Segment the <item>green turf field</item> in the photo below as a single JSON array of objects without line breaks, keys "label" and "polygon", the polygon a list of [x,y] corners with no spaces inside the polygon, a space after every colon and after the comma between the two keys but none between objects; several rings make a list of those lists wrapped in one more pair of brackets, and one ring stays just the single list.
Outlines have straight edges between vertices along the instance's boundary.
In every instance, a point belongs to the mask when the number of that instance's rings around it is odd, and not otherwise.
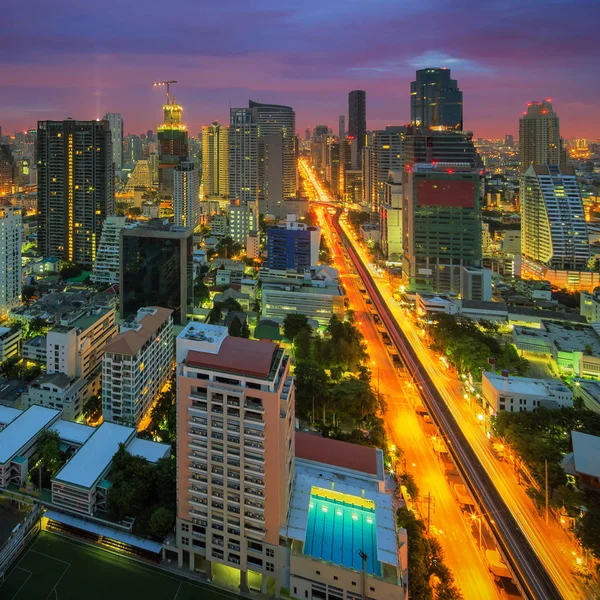
[{"label": "green turf field", "polygon": [[5,600],[118,600],[122,598],[152,600],[237,600],[239,596],[189,581],[121,556],[46,532],[41,532],[33,543],[18,560],[0,589],[0,599]]}]

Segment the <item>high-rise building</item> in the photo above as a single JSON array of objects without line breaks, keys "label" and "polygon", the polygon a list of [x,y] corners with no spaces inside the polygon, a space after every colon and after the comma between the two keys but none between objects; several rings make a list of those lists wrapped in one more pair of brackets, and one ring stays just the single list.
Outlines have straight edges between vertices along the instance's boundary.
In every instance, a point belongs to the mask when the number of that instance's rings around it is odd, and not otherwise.
[{"label": "high-rise building", "polygon": [[402,193],[402,171],[389,171],[387,180],[384,184],[384,197],[380,205],[380,224],[381,250],[384,257],[393,262],[399,262],[402,254],[402,244],[403,240],[402,231],[402,206],[403,202]]},{"label": "high-rise building", "polygon": [[279,133],[258,137],[258,178],[259,184],[258,207],[259,213],[273,215],[280,217],[288,213],[283,202],[285,202],[283,190],[284,181],[282,177],[284,152],[282,137]]},{"label": "high-rise building", "polygon": [[122,229],[120,236],[120,284],[119,288],[121,317],[127,317],[133,315],[141,308],[155,304],[174,311],[173,320],[179,324],[186,324],[188,311],[192,304],[193,294],[193,230],[162,222],[157,219],[135,227]]},{"label": "high-rise building", "polygon": [[290,363],[285,351],[274,343],[228,336],[227,328],[192,321],[178,336],[176,350],[178,423],[177,440],[177,468],[178,492],[176,538],[181,564],[185,561],[191,569],[203,568],[207,577],[211,577],[213,564],[226,565],[240,572],[240,590],[247,591],[247,574],[249,569],[262,575],[264,594],[268,577],[275,578],[275,590],[286,584],[285,565],[289,563],[289,549],[280,543],[280,532],[285,530],[294,476],[294,380],[290,373]]},{"label": "high-rise building", "polygon": [[339,119],[339,127],[338,136],[340,140],[344,139],[346,133],[345,128],[345,116],[340,114]]},{"label": "high-rise building", "polygon": [[56,257],[90,269],[93,265],[105,218],[114,213],[114,171],[111,132],[107,121],[78,121],[70,119],[63,121],[38,121],[37,161],[38,165],[38,245],[40,253],[45,257]]},{"label": "high-rise building", "polygon": [[307,127],[305,130],[305,135],[304,140],[305,142],[309,142],[311,138],[311,133],[310,128]]},{"label": "high-rise building", "polygon": [[416,71],[416,80],[411,83],[411,124],[418,128],[428,129],[434,127],[439,127],[444,129],[463,130],[463,97],[456,80],[451,79],[450,69],[440,68],[428,68]]},{"label": "high-rise building", "polygon": [[5,198],[0,208],[0,316],[4,317],[9,310],[20,304],[22,284],[21,248],[22,242],[22,209],[11,206]]},{"label": "high-rise building", "polygon": [[362,90],[354,90],[349,93],[349,111],[348,128],[347,135],[353,137],[357,140],[358,160],[360,161],[362,157],[362,150],[366,143],[366,92]]},{"label": "high-rise building", "polygon": [[551,102],[547,101],[529,103],[527,110],[520,120],[519,131],[519,137],[521,172],[525,173],[531,165],[558,165],[562,163],[561,156],[561,143],[559,127],[559,119],[553,109]]},{"label": "high-rise building", "polygon": [[482,257],[480,195],[480,172],[460,163],[439,163],[435,164],[416,164],[404,171],[402,221],[403,249],[402,266],[404,283],[411,289],[438,292],[460,292],[461,266],[480,266]]},{"label": "high-rise building", "polygon": [[245,205],[233,203],[228,207],[228,234],[235,242],[245,246],[250,233],[258,230],[258,205],[256,201],[248,201]]},{"label": "high-rise building", "polygon": [[408,167],[420,163],[430,164],[437,163],[462,163],[467,164],[474,168],[479,168],[482,163],[473,142],[471,132],[440,130],[420,130],[414,127],[408,127],[404,139],[404,166]]},{"label": "high-rise building", "polygon": [[221,125],[216,121],[209,126],[202,127],[202,177],[203,193],[204,197],[216,197],[229,198],[229,127]]},{"label": "high-rise building", "polygon": [[590,247],[582,200],[574,169],[570,166],[546,165],[531,165],[525,173],[523,185],[521,250],[524,257],[551,269],[577,271],[586,270],[590,256]]},{"label": "high-rise building", "polygon": [[327,125],[316,125],[314,132],[314,139],[317,140],[327,137],[329,129]]},{"label": "high-rise building", "polygon": [[137,163],[137,161],[141,160],[143,156],[143,151],[142,142],[139,136],[134,134],[130,134],[127,136],[126,151],[125,160],[130,163]]},{"label": "high-rise building", "polygon": [[113,162],[115,166],[115,170],[119,171],[123,169],[123,122],[122,115],[118,113],[108,113],[104,115],[104,120],[108,121],[111,131],[113,158]]},{"label": "high-rise building", "polygon": [[104,421],[113,422],[138,427],[152,406],[172,372],[174,354],[172,310],[155,306],[140,308],[135,317],[128,320],[121,325],[120,332],[105,345],[102,363],[102,412]]},{"label": "high-rise building", "polygon": [[158,126],[157,131],[159,146],[159,155],[160,159],[158,173],[159,188],[162,193],[168,195],[173,195],[173,186],[174,170],[181,160],[187,159],[189,151],[188,146],[188,134],[187,127],[182,122],[183,107],[175,102],[174,96],[169,96],[163,107],[164,123]]},{"label": "high-rise building", "polygon": [[259,138],[274,135],[282,136],[282,177],[283,199],[295,199],[297,188],[297,160],[295,138],[296,134],[295,127],[295,112],[290,106],[260,103],[250,100],[249,107],[253,112],[254,119],[258,127],[257,134]]},{"label": "high-rise building", "polygon": [[296,215],[288,214],[285,226],[271,227],[267,230],[267,267],[271,269],[284,270],[292,270],[303,272],[318,264],[320,243],[320,227],[310,226],[298,221]]},{"label": "high-rise building", "polygon": [[369,146],[365,146],[362,151],[362,180],[363,184],[362,189],[361,204],[365,207],[371,208],[374,204],[373,199],[373,187],[372,183],[373,167],[373,149]]},{"label": "high-rise building", "polygon": [[404,139],[406,132],[406,127],[402,126],[387,126],[385,130],[379,130],[373,131],[371,146],[372,152],[370,183],[372,189],[371,194],[371,212],[378,212],[380,203],[384,200],[384,186],[388,179],[388,175],[389,171],[401,171],[404,165]]},{"label": "high-rise building", "polygon": [[10,148],[9,145],[2,144],[0,147],[0,197],[10,194],[14,191],[13,189],[16,184],[17,174],[17,166]]},{"label": "high-rise building", "polygon": [[178,226],[189,227],[194,231],[199,224],[200,220],[200,200],[199,196],[200,190],[199,173],[194,163],[190,161],[183,161],[175,168],[174,177],[174,192],[173,199],[174,223]]},{"label": "high-rise building", "polygon": [[127,218],[123,216],[111,215],[105,221],[91,277],[92,282],[98,284],[104,284],[108,286],[118,284],[120,280],[120,232],[125,226],[134,227],[136,225],[126,225]]},{"label": "high-rise building", "polygon": [[258,127],[251,109],[241,108],[231,108],[230,113],[229,144],[229,197],[232,202],[238,202],[242,205],[246,205],[250,201],[258,201]]}]

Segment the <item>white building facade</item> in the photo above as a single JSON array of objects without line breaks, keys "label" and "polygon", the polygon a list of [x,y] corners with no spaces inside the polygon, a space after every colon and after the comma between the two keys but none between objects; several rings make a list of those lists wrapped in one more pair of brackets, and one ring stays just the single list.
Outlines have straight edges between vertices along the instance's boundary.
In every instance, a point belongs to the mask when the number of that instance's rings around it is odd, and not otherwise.
[{"label": "white building facade", "polygon": [[8,206],[0,206],[0,316],[5,316],[10,309],[20,304],[22,285],[21,249],[22,239],[22,209],[6,205]]},{"label": "white building facade", "polygon": [[91,277],[92,282],[99,284],[113,285],[119,283],[120,279],[120,257],[119,253],[120,233],[123,228],[126,227],[126,217],[111,215],[105,221]]},{"label": "white building facade", "polygon": [[173,199],[174,219],[174,223],[178,226],[189,227],[195,230],[200,222],[200,180],[199,173],[194,163],[190,161],[183,161],[175,168],[174,175],[174,195]]}]

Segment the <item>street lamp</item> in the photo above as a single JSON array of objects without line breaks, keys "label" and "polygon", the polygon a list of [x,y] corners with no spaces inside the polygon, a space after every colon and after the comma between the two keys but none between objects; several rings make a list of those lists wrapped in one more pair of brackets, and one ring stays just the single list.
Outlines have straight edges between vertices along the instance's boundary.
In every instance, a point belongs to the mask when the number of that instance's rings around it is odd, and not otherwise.
[{"label": "street lamp", "polygon": [[470,513],[470,518],[472,522],[477,522],[479,527],[479,548],[481,551],[482,545],[482,527],[481,518],[475,513]]}]

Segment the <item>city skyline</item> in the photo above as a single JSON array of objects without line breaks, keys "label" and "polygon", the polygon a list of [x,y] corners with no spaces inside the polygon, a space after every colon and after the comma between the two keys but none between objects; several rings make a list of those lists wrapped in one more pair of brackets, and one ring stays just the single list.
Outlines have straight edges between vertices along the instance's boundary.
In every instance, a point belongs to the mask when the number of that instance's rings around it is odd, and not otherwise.
[{"label": "city skyline", "polygon": [[[15,4],[4,9],[9,32],[0,43],[4,60],[0,63],[3,103],[2,125],[6,133],[34,126],[39,119],[92,119],[111,111],[123,113],[126,133],[155,129],[160,122],[161,93],[152,89],[152,82],[166,77],[176,79],[175,96],[186,108],[185,120],[193,136],[215,119],[226,123],[229,106],[244,106],[248,99],[293,106],[297,113],[297,131],[323,121],[336,130],[339,115],[345,113],[347,94],[352,88],[367,90],[367,127],[371,130],[410,121],[409,87],[416,69],[427,67],[450,67],[464,94],[464,128],[475,132],[476,137],[497,137],[518,132],[518,120],[529,101],[551,98],[560,115],[564,137],[600,137],[600,125],[597,120],[599,83],[584,74],[593,67],[593,25],[600,14],[600,6],[588,0],[577,4],[556,0],[558,10],[542,11],[540,2],[509,3],[497,8],[466,1],[460,11],[435,0],[410,7],[387,1],[344,4],[303,4],[301,10],[289,1],[278,4],[262,0],[252,12],[236,1],[226,7],[189,7],[185,21],[149,9],[130,12],[137,18],[113,19],[118,9],[92,13],[77,5],[50,8],[37,1],[25,11]],[[411,27],[409,36],[389,36],[404,24],[427,17],[427,28]],[[28,25],[27,45],[19,38],[19,23]],[[364,47],[354,41],[357,21],[361,24]],[[177,44],[154,44],[157,35],[165,41],[176,34]],[[470,28],[468,36],[455,35],[458,26]],[[85,30],[85,44],[75,31]],[[204,24],[197,36],[196,21]],[[566,20],[560,9],[570,11]],[[536,28],[528,27],[535,18]]]}]

